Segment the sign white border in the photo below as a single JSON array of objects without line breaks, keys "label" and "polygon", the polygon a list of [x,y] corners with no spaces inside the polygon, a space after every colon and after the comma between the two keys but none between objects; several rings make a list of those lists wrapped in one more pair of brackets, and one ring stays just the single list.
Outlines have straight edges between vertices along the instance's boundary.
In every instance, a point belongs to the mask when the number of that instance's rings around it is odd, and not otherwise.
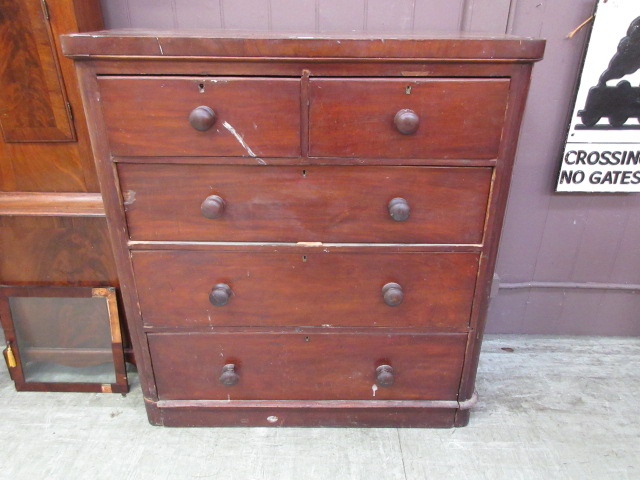
[{"label": "sign white border", "polygon": [[[640,192],[640,79],[640,5],[640,0],[599,0],[586,55],[584,61],[561,162],[556,191],[561,192]],[[592,125],[585,125],[586,113],[600,118]],[[632,36],[627,36],[633,21]],[[629,117],[620,125],[625,116]]]}]

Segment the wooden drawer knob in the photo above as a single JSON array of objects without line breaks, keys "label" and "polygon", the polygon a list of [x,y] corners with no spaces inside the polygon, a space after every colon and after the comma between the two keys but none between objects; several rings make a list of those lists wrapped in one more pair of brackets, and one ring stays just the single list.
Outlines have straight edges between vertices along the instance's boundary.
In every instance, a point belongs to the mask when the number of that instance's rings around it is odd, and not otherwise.
[{"label": "wooden drawer knob", "polygon": [[380,365],[376,370],[376,384],[382,387],[387,387],[392,386],[394,382],[394,378],[393,369],[390,365]]},{"label": "wooden drawer knob", "polygon": [[209,219],[215,219],[220,217],[224,212],[226,205],[224,199],[217,195],[211,195],[204,200],[201,205],[201,212],[203,216]]},{"label": "wooden drawer knob", "polygon": [[420,120],[417,114],[413,110],[409,109],[400,109],[396,114],[394,118],[394,123],[398,131],[403,134],[408,135],[415,133],[418,129]]},{"label": "wooden drawer knob", "polygon": [[239,381],[240,377],[235,370],[235,364],[227,364],[222,367],[222,372],[219,379],[222,384],[226,386],[232,386],[236,385]]},{"label": "wooden drawer knob", "polygon": [[382,289],[382,294],[384,301],[387,305],[392,307],[397,306],[401,304],[403,300],[403,292],[402,288],[399,284],[391,282],[384,285]]},{"label": "wooden drawer knob", "polygon": [[405,221],[409,218],[410,214],[410,207],[407,201],[403,198],[398,197],[391,200],[388,205],[388,210],[391,217],[396,221],[401,222]]},{"label": "wooden drawer knob", "polygon": [[215,124],[216,120],[216,115],[213,109],[207,106],[199,106],[192,110],[189,116],[189,122],[193,128],[199,131],[205,131],[211,128]]},{"label": "wooden drawer knob", "polygon": [[232,294],[232,291],[228,284],[221,283],[214,286],[209,295],[209,300],[212,305],[217,306],[223,306],[227,304]]}]

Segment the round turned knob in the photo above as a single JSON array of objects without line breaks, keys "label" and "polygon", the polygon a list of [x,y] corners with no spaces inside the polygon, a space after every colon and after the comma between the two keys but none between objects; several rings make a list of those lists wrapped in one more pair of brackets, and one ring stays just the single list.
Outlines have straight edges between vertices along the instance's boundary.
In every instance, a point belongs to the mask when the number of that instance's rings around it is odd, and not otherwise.
[{"label": "round turned knob", "polygon": [[392,386],[394,382],[394,378],[393,369],[390,365],[380,365],[376,370],[376,384],[382,387],[387,387]]},{"label": "round turned knob", "polygon": [[400,109],[396,114],[394,118],[394,123],[398,131],[403,134],[407,135],[415,133],[418,129],[419,125],[419,117],[413,110],[409,109]]},{"label": "round turned knob", "polygon": [[199,131],[205,131],[211,128],[215,123],[216,119],[216,115],[213,109],[207,106],[199,106],[192,110],[189,116],[189,122],[193,128]]},{"label": "round turned knob", "polygon": [[232,386],[236,385],[239,381],[240,377],[235,371],[235,364],[227,364],[223,366],[221,375],[219,379],[222,384],[226,386]]},{"label": "round turned knob", "polygon": [[209,219],[215,219],[221,217],[225,209],[226,203],[223,198],[217,195],[211,195],[204,200],[201,205],[201,212],[203,216]]},{"label": "round turned knob", "polygon": [[403,292],[402,288],[399,284],[391,282],[383,286],[382,291],[382,295],[385,303],[389,306],[397,306],[401,304],[403,300]]},{"label": "round turned knob", "polygon": [[410,208],[408,202],[403,198],[398,197],[391,200],[388,205],[388,210],[390,215],[395,221],[400,222],[405,221],[409,218],[410,214]]},{"label": "round turned knob", "polygon": [[231,296],[232,292],[231,288],[227,284],[221,283],[214,286],[209,295],[209,300],[212,305],[217,306],[223,306],[227,304]]}]

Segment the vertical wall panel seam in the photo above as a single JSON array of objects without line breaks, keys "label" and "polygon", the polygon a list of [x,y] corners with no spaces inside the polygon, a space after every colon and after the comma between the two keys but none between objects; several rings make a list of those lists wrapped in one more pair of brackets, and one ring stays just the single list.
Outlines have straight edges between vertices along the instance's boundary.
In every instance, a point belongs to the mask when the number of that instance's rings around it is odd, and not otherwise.
[{"label": "vertical wall panel seam", "polygon": [[129,3],[129,0],[125,0],[125,5],[127,17],[128,24],[128,28],[131,28],[132,26],[131,15],[131,11]]},{"label": "vertical wall panel seam", "polygon": [[549,2],[546,0],[539,0],[542,7],[543,8],[541,18],[543,19],[541,20],[539,28],[537,32],[537,37],[542,37],[542,33],[544,26],[544,21],[546,13],[546,9],[548,5]]},{"label": "vertical wall panel seam", "polygon": [[517,9],[518,4],[518,0],[511,0],[510,2],[508,16],[505,31],[506,34],[512,34],[514,25],[514,21]]},{"label": "vertical wall panel seam", "polygon": [[222,29],[226,28],[225,22],[224,11],[224,0],[219,0],[219,4],[220,8],[219,9],[220,15],[220,19],[221,27]]},{"label": "vertical wall panel seam", "polygon": [[368,0],[364,0],[363,7],[363,18],[362,27],[364,32],[368,32],[368,6],[369,8]]},{"label": "vertical wall panel seam", "polygon": [[173,20],[173,28],[179,28],[179,24],[177,10],[176,0],[172,0],[171,3],[172,14]]},{"label": "vertical wall panel seam", "polygon": [[[585,232],[589,223],[589,220],[592,213],[595,201],[592,194],[583,209],[586,209],[587,213],[586,217],[579,235],[577,242],[577,247],[574,251],[572,257],[571,265],[571,269],[569,273],[569,280],[574,280],[575,270],[578,263],[578,259],[577,259],[580,247],[584,240]],[[535,271],[534,274],[535,277]]]},{"label": "vertical wall panel seam", "polygon": [[[631,209],[629,208],[630,200],[630,196],[627,196],[624,203],[626,214],[624,225],[620,234],[618,237],[613,258],[609,266],[609,270],[606,276],[606,282],[612,282],[612,276],[615,272],[615,268],[622,244],[624,238],[625,238],[629,222]],[[604,319],[607,312],[603,311],[605,307],[604,300],[606,293],[602,292],[600,295],[598,303],[598,311],[595,318]]]},{"label": "vertical wall panel seam", "polygon": [[315,0],[315,28],[316,32],[320,32],[320,8],[319,4],[320,0]]},{"label": "vertical wall panel seam", "polygon": [[460,26],[459,31],[468,31],[471,23],[473,11],[473,0],[464,0],[462,8],[460,22]]},{"label": "vertical wall panel seam", "polygon": [[[543,243],[544,235],[549,218],[550,207],[551,207],[553,195],[552,191],[550,191],[547,197],[544,222],[542,229],[537,237],[537,248],[534,265],[531,271],[531,279],[535,279],[535,274],[538,268],[538,264],[540,257],[541,248]],[[521,317],[518,323],[523,326],[528,314],[529,306],[531,305],[532,297],[534,294],[534,289],[528,289],[524,303],[524,307],[521,311]],[[544,15],[542,19],[539,32],[539,37],[544,29]],[[504,220],[508,220],[508,203],[507,205],[507,212]],[[527,118],[523,118],[523,127],[526,127],[525,122]],[[545,13],[546,11],[546,2],[540,0],[545,6]],[[519,154],[516,150],[516,156]],[[514,13],[518,13],[516,9]],[[517,165],[517,157],[516,159],[516,167]],[[521,332],[525,330],[521,328]],[[535,76],[532,80],[535,80]]]},{"label": "vertical wall panel seam", "polygon": [[416,10],[416,1],[418,0],[413,0],[411,18],[411,24],[410,22],[411,28],[411,32],[414,32],[415,30]]},{"label": "vertical wall panel seam", "polygon": [[267,10],[268,31],[272,31],[273,29],[272,16],[272,1],[268,0],[267,5]]},{"label": "vertical wall panel seam", "polygon": [[630,217],[630,212],[637,213],[633,211],[630,207],[630,200],[631,196],[627,195],[623,203],[623,207],[626,214],[623,227],[618,239],[615,249],[613,260],[610,265],[606,277],[606,282],[612,282],[611,276],[615,274],[615,269],[616,261],[619,255],[623,240],[626,236],[628,226]]}]

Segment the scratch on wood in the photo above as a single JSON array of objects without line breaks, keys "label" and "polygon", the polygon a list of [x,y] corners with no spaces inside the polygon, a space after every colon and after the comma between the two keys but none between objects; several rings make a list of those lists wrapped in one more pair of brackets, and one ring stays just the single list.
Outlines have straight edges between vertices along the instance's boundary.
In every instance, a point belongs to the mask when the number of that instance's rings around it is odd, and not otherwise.
[{"label": "scratch on wood", "polygon": [[251,157],[257,157],[257,156],[246,143],[240,134],[236,131],[234,127],[227,122],[225,121],[224,120],[223,125],[237,140],[245,150]]},{"label": "scratch on wood", "polygon": [[155,37],[158,45],[159,49],[161,55],[164,55],[163,49],[162,48],[161,43],[158,37]]}]

